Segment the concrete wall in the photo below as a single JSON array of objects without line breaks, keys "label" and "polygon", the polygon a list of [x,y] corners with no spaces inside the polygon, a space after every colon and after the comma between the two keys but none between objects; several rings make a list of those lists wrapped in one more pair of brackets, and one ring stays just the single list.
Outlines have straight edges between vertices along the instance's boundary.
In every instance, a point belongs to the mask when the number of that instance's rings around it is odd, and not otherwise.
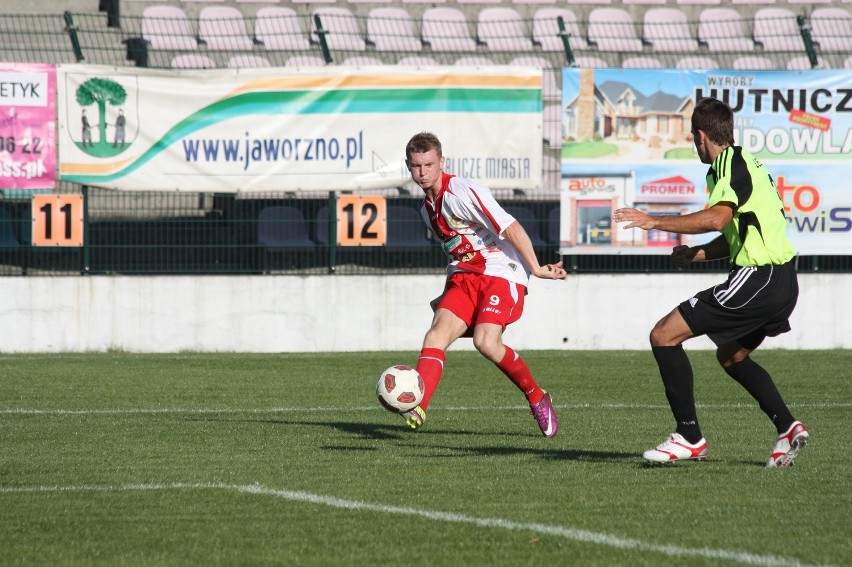
[{"label": "concrete wall", "polygon": [[[418,350],[432,315],[427,303],[443,289],[443,275],[412,276],[108,277],[0,277],[0,352],[77,352],[119,349],[134,352],[221,351],[250,352],[294,352]],[[655,322],[679,302],[723,279],[721,275],[672,274],[570,276],[566,282],[533,280],[523,318],[506,332],[506,343],[519,350],[548,349],[648,349],[647,335]],[[811,349],[852,348],[852,274],[800,274],[801,295],[790,333],[766,341],[763,348]],[[687,342],[688,348],[714,348],[710,340],[700,338]],[[469,340],[461,339],[454,348],[472,348]]]}]

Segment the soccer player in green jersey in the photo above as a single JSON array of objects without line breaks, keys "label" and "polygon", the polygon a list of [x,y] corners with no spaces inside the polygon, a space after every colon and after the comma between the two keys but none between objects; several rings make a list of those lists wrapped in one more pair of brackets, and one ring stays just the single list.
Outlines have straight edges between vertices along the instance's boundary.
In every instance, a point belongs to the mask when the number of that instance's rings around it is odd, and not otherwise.
[{"label": "soccer player in green jersey", "polygon": [[776,336],[790,330],[789,319],[798,299],[798,285],[794,260],[795,251],[786,235],[787,222],[773,179],[761,163],[733,140],[734,113],[726,103],[712,98],[703,98],[696,104],[692,117],[692,134],[699,159],[708,166],[707,183],[710,192],[707,208],[687,215],[651,216],[633,208],[621,208],[613,212],[613,221],[627,223],[624,228],[654,229],[683,234],[698,234],[721,231],[721,235],[706,244],[695,246],[675,246],[671,257],[675,266],[686,267],[692,262],[730,257],[732,265],[727,281],[698,293],[679,305],[657,323],[650,334],[653,355],[657,361],[668,401],[677,424],[676,429],[662,444],[645,452],[642,457],[651,462],[671,462],[686,459],[701,459],[707,456],[707,444],[700,430],[694,400],[693,371],[681,343],[692,337],[706,335],[717,345],[716,357],[726,373],[743,386],[755,399],[776,427],[778,434],[767,467],[787,467],[793,463],[800,449],[808,442],[809,434],[805,426],[793,417],[769,374],[749,356],[767,336]]}]

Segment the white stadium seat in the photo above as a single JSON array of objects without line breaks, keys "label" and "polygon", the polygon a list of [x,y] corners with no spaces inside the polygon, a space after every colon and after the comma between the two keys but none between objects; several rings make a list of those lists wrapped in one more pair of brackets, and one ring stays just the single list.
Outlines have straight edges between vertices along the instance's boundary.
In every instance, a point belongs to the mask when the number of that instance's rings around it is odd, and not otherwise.
[{"label": "white stadium seat", "polygon": [[161,5],[146,7],[143,13],[141,27],[143,39],[147,41],[151,49],[184,50],[197,49],[198,43],[191,28],[189,20],[181,8],[175,6]]},{"label": "white stadium seat", "polygon": [[583,50],[588,49],[588,44],[581,34],[576,16],[570,9],[553,7],[545,7],[537,10],[533,16],[532,33],[533,40],[540,45],[542,51],[554,51],[563,52],[564,46],[557,18],[562,17],[569,40],[569,45],[572,50]]},{"label": "white stadium seat", "polygon": [[673,8],[652,8],[645,11],[643,22],[643,37],[652,47],[654,51],[690,52],[698,50],[698,44],[691,34],[686,14],[681,10]]},{"label": "white stadium seat", "polygon": [[532,51],[533,47],[530,33],[526,30],[526,25],[518,12],[511,8],[495,7],[480,9],[477,22],[477,36],[480,41],[484,42],[490,51],[503,51],[507,52]]},{"label": "white stadium seat", "polygon": [[358,22],[353,13],[346,8],[329,6],[314,9],[311,15],[312,35],[318,42],[319,40],[316,18],[318,16],[325,32],[325,38],[329,49],[334,50],[366,51],[366,43],[359,29]]},{"label": "white stadium seat", "polygon": [[397,7],[381,7],[372,9],[368,14],[367,23],[367,39],[374,44],[377,51],[410,52],[422,51],[422,42],[415,34],[413,21],[407,10]]},{"label": "white stadium seat", "polygon": [[832,51],[852,53],[852,13],[842,8],[828,7],[821,7],[813,10],[809,18],[813,40],[817,42],[822,51]]},{"label": "white stadium seat", "polygon": [[447,7],[437,7],[424,10],[421,21],[421,33],[423,40],[431,46],[431,50],[441,52],[476,51],[477,47],[476,42],[471,35],[465,15],[459,9]]},{"label": "white stadium seat", "polygon": [[237,8],[230,6],[205,6],[199,14],[199,38],[206,43],[208,49],[219,50],[251,50],[255,44],[248,35],[245,23],[242,14]]},{"label": "white stadium seat", "polygon": [[289,51],[307,50],[311,47],[308,38],[295,11],[288,7],[266,7],[258,10],[255,16],[255,36],[267,50],[284,50]]},{"label": "white stadium seat", "polygon": [[785,8],[761,8],[754,15],[754,39],[763,46],[763,51],[786,52],[792,51],[803,52],[805,48],[797,22],[796,14]]},{"label": "white stadium seat", "polygon": [[753,40],[749,37],[745,30],[745,22],[743,18],[736,10],[729,8],[707,8],[700,13],[698,19],[698,39],[706,45],[711,52],[734,52],[753,51],[755,47]]},{"label": "white stadium seat", "polygon": [[594,43],[600,51],[630,52],[643,51],[643,45],[636,32],[635,25],[631,16],[626,10],[619,8],[593,8],[589,14],[588,40]]}]

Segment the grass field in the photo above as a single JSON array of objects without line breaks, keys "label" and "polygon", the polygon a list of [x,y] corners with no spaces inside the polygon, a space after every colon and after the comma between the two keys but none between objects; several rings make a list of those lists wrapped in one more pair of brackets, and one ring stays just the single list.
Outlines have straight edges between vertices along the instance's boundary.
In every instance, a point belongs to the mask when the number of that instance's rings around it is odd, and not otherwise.
[{"label": "grass field", "polygon": [[556,439],[542,438],[520,394],[496,369],[472,352],[449,352],[445,375],[422,431],[406,431],[401,419],[380,408],[374,397],[375,378],[389,364],[414,362],[416,353],[303,354],[297,355],[198,354],[140,355],[123,353],[56,355],[0,355],[0,563],[4,565],[496,565],[849,565],[852,561],[852,431],[850,425],[852,351],[761,351],[754,356],[773,373],[795,416],[809,426],[813,440],[790,470],[764,469],[775,432],[748,395],[719,369],[711,352],[693,351],[700,419],[711,449],[708,460],[655,467],[643,465],[640,452],[660,442],[674,427],[650,352],[523,352],[540,383],[553,393],[562,426]]}]

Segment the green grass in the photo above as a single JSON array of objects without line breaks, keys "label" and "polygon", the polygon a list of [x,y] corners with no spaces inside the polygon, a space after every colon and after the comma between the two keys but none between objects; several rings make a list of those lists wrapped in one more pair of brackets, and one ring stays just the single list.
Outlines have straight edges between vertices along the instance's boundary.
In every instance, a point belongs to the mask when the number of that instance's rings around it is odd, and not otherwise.
[{"label": "green grass", "polygon": [[0,355],[0,564],[79,565],[549,565],[738,565],[849,564],[852,553],[850,446],[850,351],[763,351],[754,355],[772,373],[797,418],[809,425],[813,439],[793,469],[764,469],[775,431],[747,394],[718,368],[711,352],[691,351],[702,427],[710,445],[709,460],[654,467],[643,465],[640,452],[660,442],[673,425],[650,352],[524,352],[539,382],[553,394],[562,424],[557,438],[541,437],[520,394],[496,369],[473,352],[449,352],[443,383],[434,398],[425,428],[413,433],[374,400],[374,381],[387,365],[415,362],[415,353],[260,355],[234,354],[136,355],[132,354]]}]

